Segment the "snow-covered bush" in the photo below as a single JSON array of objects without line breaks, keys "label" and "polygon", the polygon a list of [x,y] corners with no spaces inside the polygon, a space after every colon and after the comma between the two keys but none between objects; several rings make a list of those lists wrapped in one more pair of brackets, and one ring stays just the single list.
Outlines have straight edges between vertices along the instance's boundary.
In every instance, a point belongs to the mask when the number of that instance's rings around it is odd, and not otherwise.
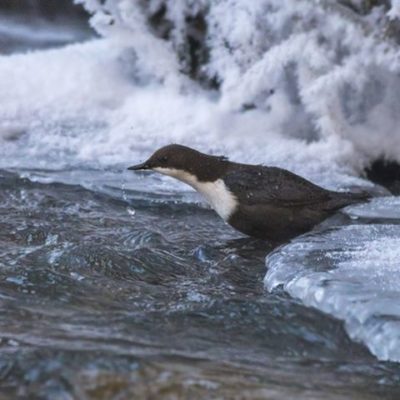
[{"label": "snow-covered bush", "polygon": [[221,108],[236,112],[244,112],[255,108],[269,114],[272,120],[278,121],[279,129],[287,135],[312,140],[335,136],[345,138],[367,159],[383,157],[400,160],[400,78],[399,23],[400,1],[346,0],[145,0],[80,0],[93,15],[92,24],[100,34],[110,37],[125,44],[134,79],[161,82],[181,90],[198,85],[218,95]]}]

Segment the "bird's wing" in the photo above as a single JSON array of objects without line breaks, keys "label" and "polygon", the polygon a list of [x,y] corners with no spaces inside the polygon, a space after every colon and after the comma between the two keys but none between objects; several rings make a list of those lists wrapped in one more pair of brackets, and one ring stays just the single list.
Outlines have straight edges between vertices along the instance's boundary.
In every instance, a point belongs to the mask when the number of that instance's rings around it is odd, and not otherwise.
[{"label": "bird's wing", "polygon": [[280,207],[305,206],[328,201],[331,199],[331,192],[320,187],[295,174],[283,169],[273,167],[251,166],[238,164],[235,168],[230,169],[224,176],[224,181],[228,188],[236,194],[241,204],[250,206],[260,204],[275,204]]}]

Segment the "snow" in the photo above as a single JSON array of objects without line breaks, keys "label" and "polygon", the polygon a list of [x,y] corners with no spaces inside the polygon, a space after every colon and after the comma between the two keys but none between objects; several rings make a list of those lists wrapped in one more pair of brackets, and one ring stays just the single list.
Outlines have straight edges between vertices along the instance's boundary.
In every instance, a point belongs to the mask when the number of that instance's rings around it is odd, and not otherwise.
[{"label": "snow", "polygon": [[[400,225],[384,224],[371,224],[365,225],[357,223],[353,225],[339,227],[304,236],[279,249],[267,258],[268,271],[264,281],[269,291],[282,284],[292,297],[300,298],[305,305],[316,307],[321,310],[345,321],[346,329],[352,339],[363,342],[375,356],[382,360],[400,361],[400,309],[399,305],[400,295]],[[373,204],[368,206],[373,211],[375,207]]]}]

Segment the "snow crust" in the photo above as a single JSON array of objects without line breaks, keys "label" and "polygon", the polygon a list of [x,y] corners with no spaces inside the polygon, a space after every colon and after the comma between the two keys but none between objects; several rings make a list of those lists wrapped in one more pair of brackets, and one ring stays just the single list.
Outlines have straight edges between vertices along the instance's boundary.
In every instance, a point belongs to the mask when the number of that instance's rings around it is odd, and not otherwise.
[{"label": "snow crust", "polygon": [[305,305],[315,307],[345,321],[346,329],[352,339],[364,343],[375,356],[382,360],[400,361],[400,226],[391,224],[355,224],[308,235],[297,239],[268,256],[266,261],[268,270],[265,279],[265,285],[270,291],[281,284],[291,296],[301,299]]}]

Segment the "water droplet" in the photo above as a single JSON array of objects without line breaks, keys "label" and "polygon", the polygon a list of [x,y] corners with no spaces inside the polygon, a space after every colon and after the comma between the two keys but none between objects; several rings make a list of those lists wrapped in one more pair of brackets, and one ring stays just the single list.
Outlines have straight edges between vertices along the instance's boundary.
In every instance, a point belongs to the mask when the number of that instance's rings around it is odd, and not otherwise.
[{"label": "water droplet", "polygon": [[121,186],[122,195],[122,199],[127,202],[128,201],[128,197],[126,193],[126,184],[125,180],[123,180]]},{"label": "water droplet", "polygon": [[78,280],[76,281],[81,281],[85,279],[85,277],[75,272],[71,272],[70,275],[72,278]]}]

